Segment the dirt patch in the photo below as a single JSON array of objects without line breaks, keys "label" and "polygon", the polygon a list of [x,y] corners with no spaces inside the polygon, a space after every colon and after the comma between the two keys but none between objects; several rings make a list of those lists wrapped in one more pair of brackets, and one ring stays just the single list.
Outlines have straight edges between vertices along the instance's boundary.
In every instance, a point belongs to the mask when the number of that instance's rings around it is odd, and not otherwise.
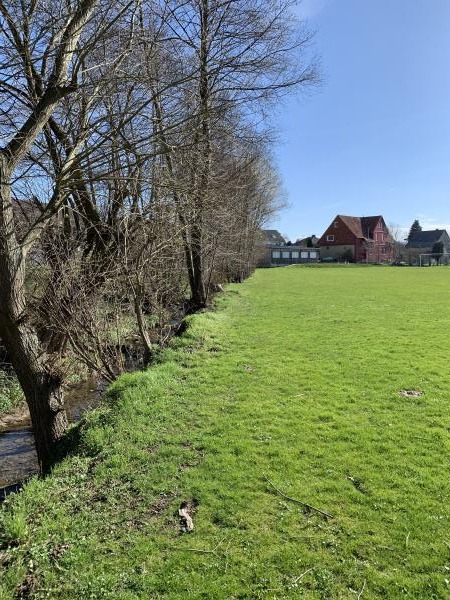
[{"label": "dirt patch", "polygon": [[162,492],[149,508],[150,515],[155,516],[159,515],[167,509],[173,499],[173,498],[177,496],[177,492]]},{"label": "dirt patch", "polygon": [[21,599],[30,597],[37,588],[37,580],[34,574],[30,573],[27,573],[22,582],[18,587],[16,592],[15,599]]},{"label": "dirt patch", "polygon": [[414,398],[423,396],[425,392],[418,390],[411,389],[409,390],[403,389],[398,392],[400,396],[405,397],[410,397]]},{"label": "dirt patch", "polygon": [[25,427],[30,425],[31,421],[29,411],[25,401],[19,405],[10,411],[4,414],[0,415],[0,432],[8,431],[14,429]]}]

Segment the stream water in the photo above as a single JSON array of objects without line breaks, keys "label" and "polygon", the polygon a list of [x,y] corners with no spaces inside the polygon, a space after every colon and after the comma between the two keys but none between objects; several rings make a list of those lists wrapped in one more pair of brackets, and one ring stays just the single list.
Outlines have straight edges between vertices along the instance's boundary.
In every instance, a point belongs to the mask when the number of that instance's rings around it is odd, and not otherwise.
[{"label": "stream water", "polygon": [[[38,466],[30,420],[29,416],[21,420],[20,425],[11,427],[6,430],[0,432],[0,503],[7,494],[16,489],[20,483],[38,471]],[[104,386],[93,380],[89,380],[69,389],[66,394],[66,411],[71,422],[79,420],[84,412],[98,405]]]}]

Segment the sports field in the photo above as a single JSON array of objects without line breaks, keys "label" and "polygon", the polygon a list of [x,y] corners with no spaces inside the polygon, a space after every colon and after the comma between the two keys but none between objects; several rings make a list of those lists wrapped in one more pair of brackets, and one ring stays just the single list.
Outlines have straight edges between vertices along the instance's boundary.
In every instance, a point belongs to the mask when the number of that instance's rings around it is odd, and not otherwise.
[{"label": "sports field", "polygon": [[[193,316],[187,331],[149,372],[126,375],[111,388],[107,407],[93,413],[73,436],[74,451],[46,481],[32,481],[24,493],[9,502],[2,515],[4,576],[0,579],[0,598],[13,598],[21,586],[29,587],[29,598],[81,599],[283,599],[450,599],[450,269],[332,266],[260,270],[244,284],[229,287],[213,312]],[[193,533],[180,533],[178,507],[185,500],[196,527]]]}]

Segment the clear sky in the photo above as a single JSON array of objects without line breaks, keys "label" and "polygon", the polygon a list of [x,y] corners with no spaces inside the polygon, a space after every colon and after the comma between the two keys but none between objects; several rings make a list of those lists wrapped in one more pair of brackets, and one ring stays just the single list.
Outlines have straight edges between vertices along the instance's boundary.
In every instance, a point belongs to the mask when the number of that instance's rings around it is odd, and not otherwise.
[{"label": "clear sky", "polygon": [[446,228],[450,234],[450,0],[304,0],[302,10],[312,28],[316,30],[315,49],[322,61],[323,84],[311,96],[287,100],[277,123],[281,130],[282,143],[274,150],[290,206],[267,226],[276,229],[294,239],[312,234],[321,235],[336,214],[363,216],[382,214],[387,223],[407,230],[417,217],[424,229]]}]

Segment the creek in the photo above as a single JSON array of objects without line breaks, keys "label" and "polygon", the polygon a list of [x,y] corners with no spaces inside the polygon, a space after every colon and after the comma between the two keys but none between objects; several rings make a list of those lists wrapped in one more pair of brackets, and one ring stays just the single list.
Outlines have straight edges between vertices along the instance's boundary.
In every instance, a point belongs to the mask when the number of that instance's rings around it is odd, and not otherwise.
[{"label": "creek", "polygon": [[[29,414],[25,412],[15,425],[8,426],[0,432],[0,502],[10,493],[17,490],[21,483],[38,471],[38,466]],[[101,395],[105,387],[104,383],[92,379],[68,388],[65,398],[67,415],[71,422],[78,421],[84,413],[98,405]]]}]

